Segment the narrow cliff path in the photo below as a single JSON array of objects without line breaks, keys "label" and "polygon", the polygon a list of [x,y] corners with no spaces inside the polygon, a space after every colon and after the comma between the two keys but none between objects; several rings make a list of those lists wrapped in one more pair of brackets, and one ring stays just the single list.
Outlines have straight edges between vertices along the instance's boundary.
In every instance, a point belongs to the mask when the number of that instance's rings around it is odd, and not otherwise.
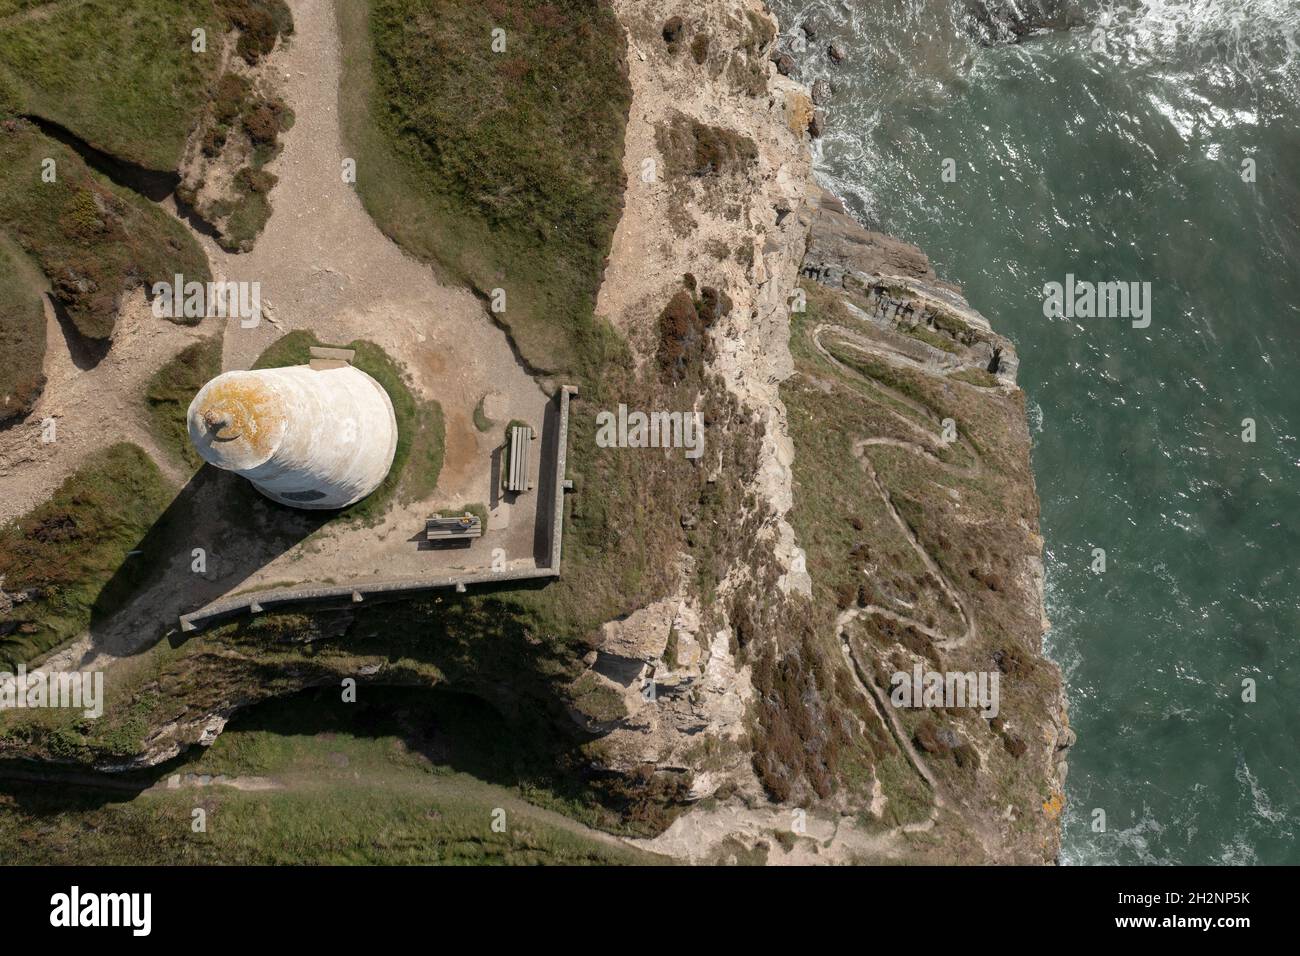
[{"label": "narrow cliff path", "polygon": [[[935,446],[958,444],[970,459],[970,465],[957,465],[939,458],[927,445],[884,436],[861,438],[853,443],[854,454],[894,522],[928,571],[934,576],[966,627],[960,635],[948,634],[908,616],[877,605],[846,609],[837,616],[836,628],[854,683],[888,729],[906,760],[933,796],[932,810],[927,820],[899,828],[907,833],[933,829],[943,808],[957,804],[913,745],[894,708],[890,706],[885,691],[876,684],[872,670],[864,666],[847,625],[855,619],[875,615],[909,627],[929,637],[940,648],[950,650],[965,646],[978,636],[977,622],[968,604],[932,555],[924,548],[895,505],[872,460],[870,448],[891,447],[905,450],[952,474],[970,478],[982,473],[984,464],[977,450],[960,433],[954,442],[945,443],[933,410],[886,384],[840,362],[824,345],[822,336],[833,335],[852,348],[874,356],[891,365],[934,374],[932,370],[841,326],[826,323],[813,329],[811,340],[818,353],[845,377],[869,384],[870,389],[857,392]],[[982,825],[971,829],[989,859],[996,859],[995,847],[997,835]],[[938,427],[931,431],[890,405],[870,396],[873,389]],[[974,390],[981,387],[949,377],[948,381]]]},{"label": "narrow cliff path", "polygon": [[[814,348],[829,364],[851,380],[861,381],[933,427],[927,429],[921,422],[859,390],[853,394],[873,401],[917,435],[918,442],[882,436],[857,439],[852,450],[889,514],[925,566],[936,578],[964,625],[960,634],[948,634],[907,616],[876,605],[846,610],[837,617],[836,629],[853,684],[890,733],[902,755],[932,797],[930,811],[925,818],[877,832],[864,832],[849,818],[834,820],[808,815],[804,840],[797,840],[791,849],[771,848],[768,864],[802,864],[905,859],[909,835],[933,831],[946,811],[955,813],[958,802],[929,768],[868,668],[864,667],[846,626],[857,617],[875,614],[916,629],[947,650],[963,646],[978,636],[975,618],[960,593],[920,542],[897,510],[869,455],[872,448],[891,447],[907,451],[948,472],[966,477],[978,476],[985,467],[977,451],[960,435],[956,442],[971,460],[966,467],[942,460],[928,446],[942,446],[941,427],[930,408],[884,383],[868,377],[834,358],[821,339],[834,335],[848,345],[896,366],[931,373],[935,371],[881,346],[843,326],[822,323],[809,335]],[[710,862],[731,836],[755,843],[781,832],[790,832],[792,808],[723,806],[708,812],[697,810],[681,816],[663,833],[652,839],[635,841],[638,846],[691,862]],[[970,828],[988,861],[997,859],[997,834],[982,825]],[[980,389],[959,379],[949,379],[962,387]],[[814,853],[808,847],[814,842],[819,846]]]},{"label": "narrow cliff path", "polygon": [[[847,610],[840,615],[838,625],[841,630],[852,619],[874,614],[910,627],[927,636],[943,649],[956,649],[974,640],[977,635],[977,623],[966,601],[936,561],[922,545],[893,502],[872,461],[868,449],[881,446],[894,447],[909,451],[950,472],[968,477],[978,476],[984,468],[979,454],[960,433],[955,442],[971,457],[972,465],[962,467],[940,459],[928,448],[920,444],[887,437],[872,437],[858,440],[852,450],[893,521],[927,570],[939,581],[941,589],[964,623],[966,629],[959,635],[946,634],[918,620],[877,605]],[[933,419],[933,412],[921,403],[839,361],[823,344],[822,338],[825,333],[834,334],[852,346],[888,361],[898,355],[840,326],[824,324],[813,330],[811,339],[819,354],[846,377],[863,381],[927,419]],[[913,430],[924,435],[937,445],[944,445],[941,432],[930,433],[914,420],[881,402],[875,403]],[[865,398],[870,398],[866,392],[859,392]]]}]

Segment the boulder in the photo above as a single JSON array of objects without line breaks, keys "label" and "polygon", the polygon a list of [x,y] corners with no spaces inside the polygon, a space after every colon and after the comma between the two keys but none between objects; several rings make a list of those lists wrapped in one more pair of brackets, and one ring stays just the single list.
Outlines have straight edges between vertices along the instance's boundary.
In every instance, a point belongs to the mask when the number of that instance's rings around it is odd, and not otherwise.
[{"label": "boulder", "polygon": [[826,126],[825,110],[817,109],[812,112],[808,127],[809,134],[813,138],[820,138],[824,133]]},{"label": "boulder", "polygon": [[965,0],[971,32],[985,46],[1019,42],[1024,38],[1054,30],[1065,30],[1086,24],[1078,0]]}]

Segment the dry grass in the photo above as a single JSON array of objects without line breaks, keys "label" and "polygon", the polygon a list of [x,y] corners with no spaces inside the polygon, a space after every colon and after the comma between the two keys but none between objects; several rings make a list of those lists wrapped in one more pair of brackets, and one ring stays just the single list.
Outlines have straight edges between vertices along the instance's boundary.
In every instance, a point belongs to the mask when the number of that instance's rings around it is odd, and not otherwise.
[{"label": "dry grass", "polygon": [[36,402],[44,386],[43,361],[46,343],[45,319],[41,296],[45,282],[39,272],[23,253],[0,235],[0,353],[5,359],[0,365],[0,427],[26,414]]}]

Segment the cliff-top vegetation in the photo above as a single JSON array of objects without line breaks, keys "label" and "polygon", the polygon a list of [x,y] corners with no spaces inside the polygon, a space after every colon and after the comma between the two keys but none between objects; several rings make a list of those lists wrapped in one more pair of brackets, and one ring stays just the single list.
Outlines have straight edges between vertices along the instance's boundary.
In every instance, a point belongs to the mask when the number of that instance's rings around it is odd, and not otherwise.
[{"label": "cliff-top vegetation", "polygon": [[606,2],[571,0],[464,3],[449,0],[372,0],[336,4],[345,51],[341,103],[345,142],[357,161],[357,188],[369,212],[382,229],[407,250],[489,297],[495,288],[505,291],[505,309],[493,316],[508,327],[524,358],[538,369],[573,372],[599,365],[604,338],[592,318],[595,295],[622,207],[622,132],[630,102],[622,31]]}]

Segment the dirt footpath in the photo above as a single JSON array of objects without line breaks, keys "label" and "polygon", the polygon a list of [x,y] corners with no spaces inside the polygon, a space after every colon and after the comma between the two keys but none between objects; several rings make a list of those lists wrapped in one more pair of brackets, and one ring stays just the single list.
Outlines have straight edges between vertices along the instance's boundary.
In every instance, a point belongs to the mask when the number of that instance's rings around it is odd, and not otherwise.
[{"label": "dirt footpath", "polygon": [[296,120],[283,137],[284,152],[267,168],[281,179],[269,196],[275,211],[252,253],[228,254],[206,237],[202,239],[215,275],[235,281],[259,282],[270,316],[256,329],[242,329],[237,321],[228,323],[225,336],[224,368],[248,368],[265,348],[288,330],[310,329],[323,341],[341,344],[358,337],[374,341],[406,366],[419,392],[442,403],[447,425],[447,454],[439,493],[459,502],[488,500],[486,463],[502,429],[481,433],[473,425],[473,408],[486,393],[501,393],[500,407],[540,428],[546,396],[515,360],[508,341],[469,290],[439,285],[430,267],[410,257],[382,233],[366,213],[353,185],[343,182],[342,163],[345,158],[338,109],[341,56],[333,0],[290,0],[296,29],[286,48],[275,55],[270,69]]},{"label": "dirt footpath", "polygon": [[[132,442],[146,450],[171,482],[179,487],[186,478],[171,457],[159,449],[148,428],[144,390],[153,373],[187,346],[213,332],[217,320],[206,320],[200,326],[184,327],[154,317],[141,289],[124,298],[111,349],[99,363],[89,368],[77,345],[71,346],[47,299],[46,304],[47,343],[44,369],[49,380],[35,408],[22,422],[0,432],[0,526],[37,506],[94,451],[122,441]],[[53,441],[43,441],[44,420],[53,419]]]}]

